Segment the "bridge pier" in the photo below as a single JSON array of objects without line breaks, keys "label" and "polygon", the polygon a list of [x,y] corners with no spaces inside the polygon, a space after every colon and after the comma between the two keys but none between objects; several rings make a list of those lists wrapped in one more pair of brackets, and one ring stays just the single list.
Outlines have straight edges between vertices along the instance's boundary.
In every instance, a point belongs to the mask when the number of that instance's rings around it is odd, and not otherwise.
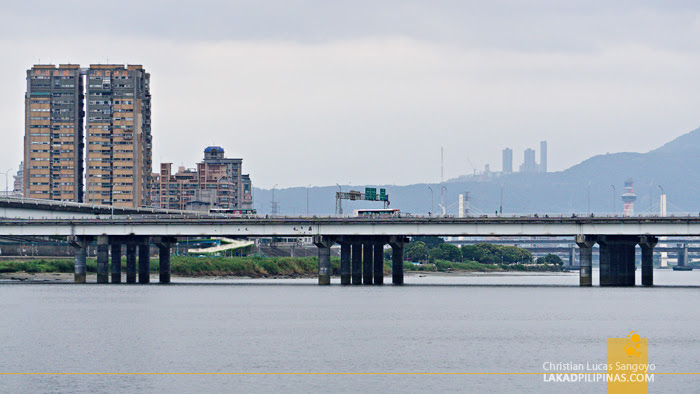
[{"label": "bridge pier", "polygon": [[88,236],[72,236],[68,238],[70,243],[75,249],[74,264],[74,283],[86,283],[86,264],[87,248],[92,241],[92,237]]},{"label": "bridge pier", "polygon": [[392,249],[392,283],[395,285],[404,285],[404,270],[403,263],[404,247],[407,240],[403,237],[399,237],[393,236],[389,238],[389,243]]},{"label": "bridge pier", "polygon": [[374,249],[374,285],[382,285],[384,277],[384,253],[383,249],[385,242],[382,237],[376,237],[373,247]]},{"label": "bridge pier", "polygon": [[373,246],[371,240],[365,240],[363,247],[363,271],[362,276],[364,285],[371,285],[373,282]]},{"label": "bridge pier", "polygon": [[176,238],[172,237],[154,237],[154,243],[159,249],[159,283],[170,283],[171,279],[171,263],[170,265],[171,249],[172,245],[177,242]]},{"label": "bridge pier", "polygon": [[111,283],[121,283],[121,243],[113,237],[111,240]]},{"label": "bridge pier", "polygon": [[351,283],[354,285],[358,285],[362,284],[362,245],[359,239],[355,238],[353,241],[351,249],[351,260],[352,264],[351,271],[352,269],[351,278]]},{"label": "bridge pier", "polygon": [[600,246],[600,286],[635,286],[635,247],[639,238],[638,236],[614,235],[598,236],[598,242]]},{"label": "bridge pier", "polygon": [[318,248],[318,285],[330,285],[331,271],[331,265],[330,261],[331,247],[334,242],[330,237],[324,236],[314,236],[314,243]]},{"label": "bridge pier", "polygon": [[653,286],[653,250],[655,246],[658,242],[658,238],[651,236],[641,236],[639,242],[642,252],[641,260],[642,282],[642,286]]},{"label": "bridge pier", "polygon": [[109,239],[107,235],[102,235],[97,237],[97,283],[109,283]]},{"label": "bridge pier", "polygon": [[589,235],[576,235],[575,241],[579,248],[579,262],[580,286],[592,286],[592,248],[596,241],[596,237]]},{"label": "bridge pier", "polygon": [[138,246],[138,282],[144,284],[150,282],[150,252],[149,237],[144,237],[141,242]]},{"label": "bridge pier", "polygon": [[341,246],[340,265],[340,273],[341,285],[347,285],[351,284],[351,243],[346,239],[341,238],[338,242]]},{"label": "bridge pier", "polygon": [[132,239],[126,245],[126,283],[136,283],[136,262],[137,246]]}]

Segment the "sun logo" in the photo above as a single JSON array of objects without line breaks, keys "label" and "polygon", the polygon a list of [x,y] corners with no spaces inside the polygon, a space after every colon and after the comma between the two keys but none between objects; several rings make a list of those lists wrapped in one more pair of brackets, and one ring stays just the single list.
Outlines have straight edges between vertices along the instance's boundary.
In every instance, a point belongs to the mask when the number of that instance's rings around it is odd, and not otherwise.
[{"label": "sun logo", "polygon": [[641,352],[638,350],[641,348],[640,339],[641,339],[640,335],[635,332],[637,331],[632,331],[626,336],[629,340],[625,347],[625,351],[628,356],[633,357],[631,356],[641,357]]}]

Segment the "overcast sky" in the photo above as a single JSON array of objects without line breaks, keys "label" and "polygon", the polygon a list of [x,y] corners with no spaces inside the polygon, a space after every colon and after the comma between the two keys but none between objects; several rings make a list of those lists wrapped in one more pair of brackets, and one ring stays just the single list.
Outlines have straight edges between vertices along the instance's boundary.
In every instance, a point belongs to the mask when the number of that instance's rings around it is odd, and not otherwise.
[{"label": "overcast sky", "polygon": [[700,126],[700,3],[696,1],[344,1],[121,1],[117,2],[53,1],[3,1],[0,10],[0,131],[3,137],[0,172],[19,166],[23,150],[25,73],[34,63],[141,63],[152,76],[154,166],[164,161],[193,168],[207,145],[221,145],[229,156],[244,158],[244,169],[257,187],[350,184],[404,184],[440,181],[440,146],[445,148],[445,180],[491,165],[492,170],[501,170],[501,149],[512,147],[516,168],[522,161],[525,147],[539,148],[539,140],[549,141],[549,170],[562,170],[590,156],[608,152],[647,151]]}]

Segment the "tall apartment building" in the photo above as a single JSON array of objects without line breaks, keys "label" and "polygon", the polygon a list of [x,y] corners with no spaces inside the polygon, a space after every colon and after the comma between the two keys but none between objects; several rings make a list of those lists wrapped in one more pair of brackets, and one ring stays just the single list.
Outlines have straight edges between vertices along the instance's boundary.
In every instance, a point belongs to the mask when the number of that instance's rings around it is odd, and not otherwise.
[{"label": "tall apartment building", "polygon": [[539,171],[542,172],[547,172],[547,142],[545,141],[541,141],[540,144],[540,158]]},{"label": "tall apartment building", "polygon": [[226,158],[221,147],[213,146],[205,148],[203,161],[197,164],[197,169],[187,169],[180,167],[177,173],[172,173],[172,163],[161,163],[160,172],[152,175],[152,206],[158,208],[196,210],[223,209],[252,209],[252,185],[249,175],[242,173],[242,158]]},{"label": "tall apartment building", "polygon": [[151,101],[149,84],[150,76],[140,65],[91,65],[87,72],[87,107],[86,111],[87,151],[86,202],[90,203],[129,207],[150,206],[149,186],[152,168]]},{"label": "tall apartment building", "polygon": [[504,148],[502,152],[502,172],[505,173],[512,173],[513,171],[513,153],[512,149],[508,148]]},{"label": "tall apartment building", "polygon": [[537,164],[535,160],[535,151],[529,148],[524,151],[524,161],[520,168],[520,172],[537,172],[538,168]]},{"label": "tall apartment building", "polygon": [[33,66],[27,73],[27,87],[25,103],[24,176],[24,196],[30,198],[83,202],[83,84],[79,65],[65,64],[57,66],[48,64]]}]

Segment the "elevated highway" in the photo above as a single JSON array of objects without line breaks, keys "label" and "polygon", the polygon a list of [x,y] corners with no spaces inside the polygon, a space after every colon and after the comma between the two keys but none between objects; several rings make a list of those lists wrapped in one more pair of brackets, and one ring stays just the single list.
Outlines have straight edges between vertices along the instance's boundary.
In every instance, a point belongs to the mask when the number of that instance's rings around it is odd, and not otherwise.
[{"label": "elevated highway", "polygon": [[[659,236],[682,237],[700,237],[700,217],[586,217],[566,216],[470,217],[464,218],[442,217],[356,218],[352,217],[219,217],[195,212],[146,210],[140,209],[119,211],[111,207],[86,207],[82,204],[58,208],[57,203],[45,204],[35,201],[30,204],[0,200],[0,236],[14,237],[37,236],[68,237],[76,249],[76,282],[85,281],[85,252],[87,245],[96,240],[98,245],[98,283],[108,283],[108,248],[112,248],[112,282],[121,280],[121,245],[126,245],[127,269],[127,283],[136,281],[136,249],[139,255],[139,282],[148,282],[148,244],[155,243],[160,249],[161,282],[170,282],[170,247],[181,237],[213,236],[235,238],[274,237],[312,237],[319,250],[319,284],[330,284],[330,247],[336,243],[341,244],[341,284],[383,284],[383,247],[388,243],[392,248],[393,283],[403,284],[403,247],[410,236],[489,237],[570,237],[579,247],[580,285],[591,286],[592,247],[599,244],[601,286],[634,286],[635,248],[638,244],[642,250],[642,285],[653,285],[653,251]],[[51,215],[61,211],[61,217]]]}]

